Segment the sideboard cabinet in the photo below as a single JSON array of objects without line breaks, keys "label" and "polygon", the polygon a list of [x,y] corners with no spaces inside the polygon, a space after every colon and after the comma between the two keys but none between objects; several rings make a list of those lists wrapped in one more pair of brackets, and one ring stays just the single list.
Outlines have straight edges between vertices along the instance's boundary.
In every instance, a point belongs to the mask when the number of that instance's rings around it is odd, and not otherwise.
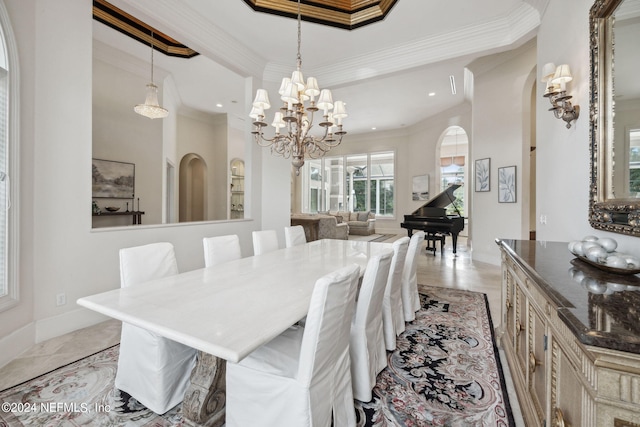
[{"label": "sideboard cabinet", "polygon": [[636,276],[621,276],[603,272],[574,258],[567,249],[567,243],[526,241],[501,239],[496,240],[502,252],[503,318],[498,331],[514,383],[526,426],[563,427],[640,427],[640,279]]}]

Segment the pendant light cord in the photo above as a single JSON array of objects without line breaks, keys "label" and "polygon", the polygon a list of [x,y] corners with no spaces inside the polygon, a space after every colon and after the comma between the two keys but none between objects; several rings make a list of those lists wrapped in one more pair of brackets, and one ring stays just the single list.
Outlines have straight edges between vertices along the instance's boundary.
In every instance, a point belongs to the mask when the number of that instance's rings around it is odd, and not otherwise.
[{"label": "pendant light cord", "polygon": [[297,13],[298,11],[297,43],[297,68],[299,72],[301,69],[302,64],[301,55],[301,11],[300,0],[298,0],[298,8]]},{"label": "pendant light cord", "polygon": [[154,81],[154,35],[153,31],[151,31],[151,44],[150,42],[151,50],[151,82],[153,85]]}]

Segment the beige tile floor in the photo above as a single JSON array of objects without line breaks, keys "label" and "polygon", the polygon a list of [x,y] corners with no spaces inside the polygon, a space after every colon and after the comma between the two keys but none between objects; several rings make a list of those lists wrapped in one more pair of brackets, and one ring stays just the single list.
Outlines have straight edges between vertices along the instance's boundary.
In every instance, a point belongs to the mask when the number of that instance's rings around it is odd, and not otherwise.
[{"label": "beige tile floor", "polygon": [[[110,320],[91,327],[83,329],[37,344],[19,357],[0,369],[0,391],[82,358],[118,343],[120,335],[120,321]],[[466,238],[460,236],[456,256],[452,253],[451,242],[448,238],[444,256],[438,251],[435,256],[430,252],[423,252],[418,261],[418,283],[433,286],[441,286],[486,293],[488,298],[494,328],[500,326],[501,308],[501,271],[499,266],[472,261]],[[517,425],[523,425],[506,362],[502,357],[502,363],[507,379],[507,386]],[[403,236],[400,235],[390,241]]]}]

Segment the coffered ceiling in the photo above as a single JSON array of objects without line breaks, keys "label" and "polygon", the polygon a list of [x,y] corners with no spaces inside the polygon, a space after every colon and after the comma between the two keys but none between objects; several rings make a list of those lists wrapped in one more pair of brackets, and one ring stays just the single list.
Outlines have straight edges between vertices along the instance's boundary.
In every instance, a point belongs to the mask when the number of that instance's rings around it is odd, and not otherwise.
[{"label": "coffered ceiling", "polygon": [[[345,121],[345,128],[351,134],[409,126],[439,112],[463,103],[465,99],[465,67],[476,58],[517,48],[534,37],[548,0],[401,0],[393,1],[339,0],[302,0],[302,7],[331,7],[320,16],[358,13],[366,6],[380,9],[381,18],[361,26],[351,25],[351,30],[305,20],[302,24],[302,70],[306,76],[316,76],[321,88],[331,88],[335,99],[345,99],[349,116]],[[275,95],[280,81],[295,69],[297,24],[290,13],[262,13],[253,9],[271,7],[297,10],[297,2],[289,0],[155,0],[151,3],[134,0],[111,0],[113,5],[200,54],[188,60],[160,55],[155,57],[158,73],[172,76],[184,105],[201,111],[229,114],[233,126],[247,128],[250,95],[243,93],[249,78]],[[94,53],[101,60],[120,64],[129,70],[138,69],[141,75],[148,74],[148,47],[129,38],[94,20]],[[451,75],[455,79],[457,92],[452,94],[450,84]]]},{"label": "coffered ceiling", "polygon": [[[305,0],[300,3],[300,12],[302,19],[309,21],[346,29],[353,29],[384,19],[394,5],[399,0],[325,0],[321,1],[315,0]],[[256,11],[297,18],[298,5],[295,0],[243,0]]]}]

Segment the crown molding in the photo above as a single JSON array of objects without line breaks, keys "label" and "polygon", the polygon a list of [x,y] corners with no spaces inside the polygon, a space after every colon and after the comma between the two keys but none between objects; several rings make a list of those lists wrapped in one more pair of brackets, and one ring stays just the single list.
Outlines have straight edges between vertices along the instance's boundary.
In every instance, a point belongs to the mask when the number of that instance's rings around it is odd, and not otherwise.
[{"label": "crown molding", "polygon": [[[448,33],[434,35],[397,46],[348,58],[340,62],[305,70],[306,74],[316,76],[324,87],[333,87],[426,65],[449,59],[486,52],[498,52],[508,48],[534,32],[540,24],[539,7],[546,5],[549,0],[528,0],[500,17],[486,22],[461,28]],[[291,72],[295,64],[269,62],[259,54],[243,44],[190,9],[172,0],[155,0],[151,2],[141,2],[133,0],[111,0],[112,4],[135,16],[144,16],[146,22],[167,33],[184,33],[182,42],[242,76],[259,76],[266,82],[279,82],[283,76]],[[184,28],[190,29],[186,34]]]},{"label": "crown molding", "polygon": [[110,0],[112,4],[135,16],[143,16],[145,22],[168,34],[184,34],[182,42],[195,50],[244,77],[261,75],[267,62],[261,55],[241,43],[232,36],[217,27],[191,9],[174,0],[155,0],[151,2],[143,2],[132,0]]},{"label": "crown molding", "polygon": [[[408,43],[349,58],[341,62],[305,70],[306,74],[315,76],[326,87],[332,87],[380,76],[441,61],[489,51],[497,51],[510,47],[537,29],[540,23],[540,16],[534,8],[526,4],[522,4],[500,18],[476,25],[469,26],[447,33],[435,35]],[[270,62],[266,65],[263,75],[263,81],[279,82],[283,76],[291,72],[293,64],[282,64]],[[366,63],[366,69],[361,65]]]}]

